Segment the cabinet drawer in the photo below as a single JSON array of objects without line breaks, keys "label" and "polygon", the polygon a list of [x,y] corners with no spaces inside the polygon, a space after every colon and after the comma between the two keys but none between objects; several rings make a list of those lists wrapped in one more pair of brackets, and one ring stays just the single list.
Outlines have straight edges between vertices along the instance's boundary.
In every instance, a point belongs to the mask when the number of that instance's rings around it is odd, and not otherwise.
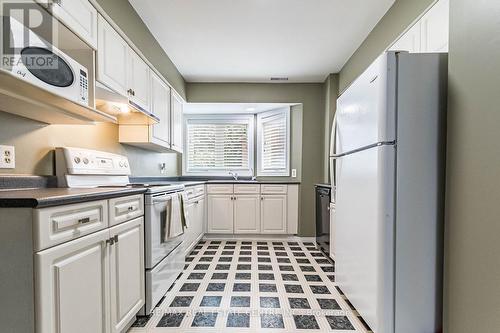
[{"label": "cabinet drawer", "polygon": [[109,201],[109,216],[110,226],[119,224],[137,217],[144,215],[144,204],[143,194],[111,199]]},{"label": "cabinet drawer", "polygon": [[211,184],[207,185],[207,192],[210,194],[232,194],[233,192],[233,185],[231,184]]},{"label": "cabinet drawer", "polygon": [[205,191],[204,185],[198,185],[196,186],[191,186],[186,188],[185,191],[186,194],[189,200],[195,197],[199,196],[204,195]]},{"label": "cabinet drawer", "polygon": [[34,210],[34,242],[35,252],[70,240],[75,239],[105,228],[108,226],[108,204],[106,200],[101,200],[77,204],[39,209]]},{"label": "cabinet drawer", "polygon": [[234,187],[234,193],[237,194],[259,194],[260,192],[260,185],[258,184],[235,184]]},{"label": "cabinet drawer", "polygon": [[286,194],[287,192],[287,185],[275,184],[262,184],[261,187],[261,193],[264,194]]}]

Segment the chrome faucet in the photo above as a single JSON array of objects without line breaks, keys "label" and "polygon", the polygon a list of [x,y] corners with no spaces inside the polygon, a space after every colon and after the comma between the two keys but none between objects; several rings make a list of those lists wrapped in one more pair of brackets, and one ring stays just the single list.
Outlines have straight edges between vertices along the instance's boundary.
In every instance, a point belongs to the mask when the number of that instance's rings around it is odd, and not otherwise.
[{"label": "chrome faucet", "polygon": [[252,175],[251,180],[254,181],[256,180],[256,176],[254,174],[254,169],[252,168],[250,168],[251,174]]},{"label": "chrome faucet", "polygon": [[229,173],[234,179],[236,182],[238,179],[238,173],[231,171],[229,171]]}]

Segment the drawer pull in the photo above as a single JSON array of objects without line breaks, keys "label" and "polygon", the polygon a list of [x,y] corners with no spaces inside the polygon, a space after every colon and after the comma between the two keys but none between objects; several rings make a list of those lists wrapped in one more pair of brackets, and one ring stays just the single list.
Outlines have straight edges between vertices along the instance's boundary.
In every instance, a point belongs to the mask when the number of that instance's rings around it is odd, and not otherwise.
[{"label": "drawer pull", "polygon": [[78,220],[78,223],[81,224],[89,223],[90,221],[90,217],[84,217],[86,218],[82,218]]},{"label": "drawer pull", "polygon": [[128,209],[129,211],[133,211],[134,209],[134,207],[133,206],[129,206]]}]

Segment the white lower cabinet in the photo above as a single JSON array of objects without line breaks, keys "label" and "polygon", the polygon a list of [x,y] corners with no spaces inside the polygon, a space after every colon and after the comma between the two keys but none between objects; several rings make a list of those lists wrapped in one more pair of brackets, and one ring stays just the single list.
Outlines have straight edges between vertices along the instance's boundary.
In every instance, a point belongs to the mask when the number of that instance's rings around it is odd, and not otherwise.
[{"label": "white lower cabinet", "polygon": [[109,229],[111,239],[115,242],[109,247],[110,255],[110,286],[111,332],[122,332],[127,326],[144,304],[145,295],[144,280],[144,241],[143,218],[141,217],[131,221],[115,226]]},{"label": "white lower cabinet", "polygon": [[270,234],[281,234],[286,233],[287,227],[287,195],[261,195],[261,207],[260,211],[261,227],[261,233]]},{"label": "white lower cabinet", "polygon": [[207,233],[244,234],[297,234],[298,216],[298,185],[294,185],[276,184],[249,185],[245,184],[229,185],[220,185],[211,184],[207,187],[208,195],[208,224]]},{"label": "white lower cabinet", "polygon": [[202,198],[195,202],[195,223],[193,227],[194,231],[196,235],[196,238],[201,235],[204,231],[205,219],[205,205],[206,199]]},{"label": "white lower cabinet", "polygon": [[104,230],[48,249],[35,254],[36,308],[36,333],[66,333],[109,332],[109,257],[106,242],[109,237],[109,230]]},{"label": "white lower cabinet", "polygon": [[260,216],[259,212],[260,208],[260,195],[256,194],[257,195],[236,195],[234,198],[234,233],[238,234],[245,233],[247,234],[252,233],[260,233]]},{"label": "white lower cabinet", "polygon": [[221,194],[212,194],[208,196],[208,233],[233,233],[233,195]]},{"label": "white lower cabinet", "polygon": [[145,297],[144,276],[144,220],[142,216],[132,220],[115,226],[35,253],[35,283],[36,333],[52,333],[123,332],[135,318],[136,314],[144,304]]}]

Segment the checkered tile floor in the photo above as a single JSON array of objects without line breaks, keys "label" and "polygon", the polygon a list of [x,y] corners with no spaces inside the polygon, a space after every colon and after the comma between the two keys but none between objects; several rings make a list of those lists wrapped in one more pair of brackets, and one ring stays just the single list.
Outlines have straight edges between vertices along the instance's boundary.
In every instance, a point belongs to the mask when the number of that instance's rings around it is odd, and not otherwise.
[{"label": "checkered tile floor", "polygon": [[297,332],[309,331],[320,332],[370,332],[367,327],[335,284],[334,264],[311,243],[298,241],[281,241],[201,240],[187,259],[186,268],[164,299],[149,318],[139,318],[128,333],[151,332]]}]

